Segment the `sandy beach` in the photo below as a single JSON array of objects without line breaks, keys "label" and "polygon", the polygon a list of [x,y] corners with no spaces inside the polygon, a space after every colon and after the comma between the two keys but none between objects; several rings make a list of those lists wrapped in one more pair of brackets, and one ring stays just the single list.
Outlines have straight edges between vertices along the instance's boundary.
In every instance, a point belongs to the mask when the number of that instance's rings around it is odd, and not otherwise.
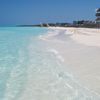
[{"label": "sandy beach", "polygon": [[50,27],[49,30],[48,34],[46,34],[42,36],[40,36],[40,40],[41,39],[44,41],[46,41],[46,45],[47,45],[50,50],[51,48],[51,52],[53,52],[58,59],[67,66],[69,67],[65,68],[66,70],[69,69],[70,71],[74,76],[80,83],[83,87],[85,87],[91,91],[99,95],[100,95],[100,29],[81,28],[66,28],[54,27]]}]

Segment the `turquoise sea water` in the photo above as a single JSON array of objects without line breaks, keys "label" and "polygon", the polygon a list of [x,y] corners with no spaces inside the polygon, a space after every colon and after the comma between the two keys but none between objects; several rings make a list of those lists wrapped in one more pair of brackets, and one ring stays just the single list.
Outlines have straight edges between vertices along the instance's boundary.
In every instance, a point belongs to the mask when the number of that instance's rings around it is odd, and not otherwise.
[{"label": "turquoise sea water", "polygon": [[94,93],[91,92],[83,87],[79,84],[77,82],[70,73],[64,70],[64,65],[58,61],[54,55],[52,53],[48,52],[43,41],[39,40],[39,35],[46,34],[48,30],[49,29],[43,28],[36,28],[18,27],[0,27],[0,100],[100,100],[99,96]]}]

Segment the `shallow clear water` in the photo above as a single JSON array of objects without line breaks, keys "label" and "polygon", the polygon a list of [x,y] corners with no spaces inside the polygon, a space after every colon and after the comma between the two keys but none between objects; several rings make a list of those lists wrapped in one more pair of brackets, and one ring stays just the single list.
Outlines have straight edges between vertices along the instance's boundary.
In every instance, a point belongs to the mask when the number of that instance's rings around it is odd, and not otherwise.
[{"label": "shallow clear water", "polygon": [[39,35],[45,34],[49,30],[45,28],[37,28],[17,27],[1,27],[0,30],[0,100],[100,100],[100,97],[94,93],[91,92],[87,89],[83,87],[75,80],[73,76],[69,71],[65,71],[65,65],[62,64],[55,56],[52,52],[49,52],[45,46],[45,42],[44,42],[38,39]]}]

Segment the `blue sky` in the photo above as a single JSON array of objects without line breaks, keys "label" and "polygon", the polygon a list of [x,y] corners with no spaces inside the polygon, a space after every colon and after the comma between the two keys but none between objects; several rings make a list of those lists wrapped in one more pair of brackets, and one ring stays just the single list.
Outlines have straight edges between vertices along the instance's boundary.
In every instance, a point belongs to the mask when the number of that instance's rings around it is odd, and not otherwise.
[{"label": "blue sky", "polygon": [[93,20],[95,19],[95,9],[99,7],[100,7],[100,0],[0,0],[0,25],[8,25],[25,24],[36,24],[42,22],[72,22],[74,20],[79,20],[83,19],[88,20],[88,19]]}]

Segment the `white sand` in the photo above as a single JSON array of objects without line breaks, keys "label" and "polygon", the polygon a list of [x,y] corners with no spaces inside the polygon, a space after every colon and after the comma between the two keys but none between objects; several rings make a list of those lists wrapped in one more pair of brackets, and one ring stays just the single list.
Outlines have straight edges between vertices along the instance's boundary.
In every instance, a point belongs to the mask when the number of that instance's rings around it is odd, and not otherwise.
[{"label": "white sand", "polygon": [[62,28],[56,27],[52,28],[49,28],[51,31],[47,34],[40,37],[42,39],[48,42],[47,43],[48,48],[52,48],[52,52],[57,51],[58,54],[59,52],[59,57],[57,58],[61,59],[61,61],[65,63],[67,67],[66,69],[66,71],[68,67],[70,70],[77,79],[83,86],[96,93],[100,95],[100,29],[96,29],[82,28]]}]

